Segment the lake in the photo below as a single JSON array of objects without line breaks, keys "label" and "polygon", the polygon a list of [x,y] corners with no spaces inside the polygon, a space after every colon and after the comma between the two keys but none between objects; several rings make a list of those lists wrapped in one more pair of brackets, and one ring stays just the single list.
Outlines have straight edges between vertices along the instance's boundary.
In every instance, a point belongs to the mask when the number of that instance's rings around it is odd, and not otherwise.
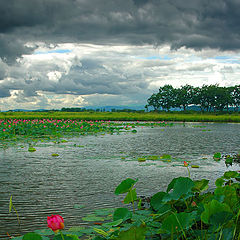
[{"label": "lake", "polygon": [[[21,234],[38,229],[43,229],[47,227],[47,216],[54,214],[61,214],[65,221],[66,229],[75,226],[88,224],[81,219],[95,209],[101,208],[121,206],[120,200],[123,200],[123,196],[115,196],[114,191],[117,185],[127,177],[139,179],[136,185],[138,195],[150,196],[161,190],[165,190],[170,181],[175,177],[188,175],[187,169],[183,165],[184,160],[192,162],[189,164],[199,165],[199,168],[190,168],[192,179],[198,179],[203,178],[210,179],[210,190],[214,187],[215,180],[227,170],[240,170],[240,164],[227,167],[223,160],[217,162],[213,160],[213,153],[218,152],[225,154],[237,153],[240,149],[240,124],[222,123],[177,123],[170,127],[137,127],[137,133],[128,132],[110,135],[93,135],[69,138],[66,142],[57,144],[52,142],[38,142],[35,147],[37,152],[28,152],[28,145],[20,144],[0,150],[0,238],[4,239],[7,231],[10,235]],[[168,154],[172,155],[172,161],[155,161],[137,162],[139,157]],[[16,215],[13,210],[9,215],[8,210],[9,198],[13,195],[13,203],[19,214],[22,228],[18,227]],[[53,158],[53,153],[60,154]]]}]

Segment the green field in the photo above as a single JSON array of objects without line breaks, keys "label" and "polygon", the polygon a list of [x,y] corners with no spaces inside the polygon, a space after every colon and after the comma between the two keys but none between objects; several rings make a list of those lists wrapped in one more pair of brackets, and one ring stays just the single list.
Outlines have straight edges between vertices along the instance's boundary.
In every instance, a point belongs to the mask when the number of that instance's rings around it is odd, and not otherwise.
[{"label": "green field", "polygon": [[169,121],[192,122],[236,122],[236,123],[240,122],[240,114],[238,113],[227,114],[205,113],[190,113],[192,114],[178,112],[162,113],[156,113],[152,112],[146,113],[141,113],[133,112],[135,113],[119,112],[0,112],[0,119],[57,119],[92,120],[103,120],[137,121]]}]

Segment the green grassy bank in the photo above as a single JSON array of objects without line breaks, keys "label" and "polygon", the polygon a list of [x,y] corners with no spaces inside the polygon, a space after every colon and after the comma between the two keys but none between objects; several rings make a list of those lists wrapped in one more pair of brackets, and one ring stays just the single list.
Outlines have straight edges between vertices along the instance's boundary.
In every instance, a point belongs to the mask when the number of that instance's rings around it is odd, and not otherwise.
[{"label": "green grassy bank", "polygon": [[186,113],[177,112],[165,113],[152,113],[154,112],[146,113],[140,113],[134,112],[136,113],[116,112],[0,112],[0,119],[11,119],[9,118],[18,119],[66,119],[89,120],[109,120],[132,121],[165,121],[198,122],[231,122],[240,123],[240,113],[225,114],[203,113],[190,113],[192,114]]}]

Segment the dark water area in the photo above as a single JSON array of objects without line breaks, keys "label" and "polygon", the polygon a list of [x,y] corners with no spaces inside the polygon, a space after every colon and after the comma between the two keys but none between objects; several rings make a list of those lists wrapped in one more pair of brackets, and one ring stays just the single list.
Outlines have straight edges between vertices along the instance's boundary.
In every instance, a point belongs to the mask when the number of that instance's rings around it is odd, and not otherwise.
[{"label": "dark water area", "polygon": [[[136,185],[138,195],[149,196],[159,191],[164,190],[172,179],[179,176],[188,176],[187,170],[183,165],[184,160],[191,161],[191,164],[199,165],[199,168],[190,168],[192,179],[199,179],[203,178],[210,179],[210,188],[214,187],[215,180],[227,170],[240,170],[240,164],[235,164],[227,168],[223,160],[217,162],[213,160],[213,153],[218,152],[225,154],[237,153],[240,149],[240,124],[218,123],[188,123],[184,124],[175,124],[171,127],[138,127],[136,135],[130,132],[111,135],[85,136],[71,138],[65,143],[56,144],[52,142],[40,142],[35,145],[37,152],[28,152],[28,144],[21,149],[20,145],[10,147],[6,149],[0,149],[0,239],[7,239],[7,232],[11,235],[21,234],[38,229],[45,229],[47,225],[46,220],[52,214],[60,214],[64,217],[66,229],[75,226],[84,225],[82,218],[95,209],[122,206],[120,200],[123,200],[123,196],[115,196],[114,191],[117,185],[127,177],[140,179]],[[154,161],[138,162],[136,158],[144,156],[170,154],[173,158],[172,162]],[[13,203],[19,214],[21,223],[21,227],[19,229],[15,212],[8,214],[9,197],[13,195]],[[74,208],[75,204],[84,205],[84,208],[78,209]],[[58,153],[59,157],[53,157],[51,153]]]}]

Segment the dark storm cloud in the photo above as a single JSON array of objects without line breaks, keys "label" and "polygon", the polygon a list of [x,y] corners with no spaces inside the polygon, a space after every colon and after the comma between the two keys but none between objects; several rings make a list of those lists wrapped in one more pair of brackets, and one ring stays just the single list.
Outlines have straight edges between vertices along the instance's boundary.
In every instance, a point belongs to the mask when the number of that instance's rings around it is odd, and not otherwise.
[{"label": "dark storm cloud", "polygon": [[[20,43],[27,41],[61,42],[84,42],[114,44],[144,44],[146,43],[158,45],[165,43],[169,43],[173,48],[179,48],[183,46],[196,49],[209,48],[219,48],[225,50],[229,50],[239,49],[240,43],[240,1],[236,0],[199,0],[186,2],[185,0],[124,0],[54,0],[0,0],[0,36],[1,56],[14,56],[14,51],[16,56],[23,52],[28,51]],[[16,39],[8,39],[14,35]]]},{"label": "dark storm cloud", "polygon": [[9,90],[4,88],[0,88],[0,98],[2,98],[11,96],[10,91]]}]

